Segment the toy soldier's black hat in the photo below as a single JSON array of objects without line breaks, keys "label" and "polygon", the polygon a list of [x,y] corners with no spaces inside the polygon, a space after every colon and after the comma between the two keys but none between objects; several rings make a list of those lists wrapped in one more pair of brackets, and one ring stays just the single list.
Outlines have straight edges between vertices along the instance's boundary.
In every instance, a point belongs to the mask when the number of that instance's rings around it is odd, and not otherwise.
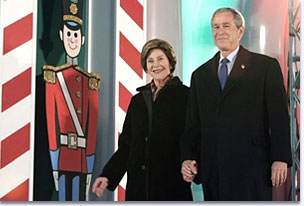
[{"label": "toy soldier's black hat", "polygon": [[81,28],[83,21],[82,17],[83,7],[83,0],[62,0],[63,12],[63,22],[68,28],[73,30],[77,30],[80,28]]}]

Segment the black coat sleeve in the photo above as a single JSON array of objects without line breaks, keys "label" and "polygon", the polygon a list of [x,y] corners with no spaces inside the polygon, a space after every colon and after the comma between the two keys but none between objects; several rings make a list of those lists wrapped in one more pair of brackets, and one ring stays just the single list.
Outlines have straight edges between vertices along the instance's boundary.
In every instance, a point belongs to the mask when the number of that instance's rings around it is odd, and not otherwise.
[{"label": "black coat sleeve", "polygon": [[270,158],[271,162],[278,161],[282,161],[287,163],[289,167],[292,165],[291,151],[290,140],[290,133],[289,120],[287,100],[286,93],[284,85],[283,78],[279,63],[276,59],[271,59],[266,75],[265,90],[266,107],[268,120],[268,124],[270,129]]},{"label": "black coat sleeve", "polygon": [[122,132],[119,137],[118,144],[118,148],[117,150],[112,156],[103,169],[102,174],[99,176],[103,177],[107,177],[109,181],[109,184],[107,188],[113,192],[123,177],[127,169],[127,162],[128,160],[131,143],[132,137],[132,114],[134,102],[134,96],[131,100],[126,116],[123,126],[123,128]]},{"label": "black coat sleeve", "polygon": [[185,160],[196,160],[198,164],[199,162],[199,156],[200,140],[201,136],[200,129],[200,124],[199,111],[197,99],[197,87],[194,75],[192,75],[191,79],[191,83],[189,93],[187,110],[185,126],[185,130],[184,130],[180,143],[181,159],[182,163]]}]

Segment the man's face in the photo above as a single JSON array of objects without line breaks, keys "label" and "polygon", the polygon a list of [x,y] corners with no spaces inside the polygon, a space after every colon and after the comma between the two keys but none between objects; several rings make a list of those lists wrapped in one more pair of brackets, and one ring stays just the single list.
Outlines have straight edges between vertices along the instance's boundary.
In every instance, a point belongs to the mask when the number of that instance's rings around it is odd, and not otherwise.
[{"label": "man's face", "polygon": [[226,12],[222,13],[217,13],[214,17],[212,23],[213,39],[216,45],[219,49],[219,50],[228,54],[229,54],[233,51],[239,46],[239,42],[244,32],[244,27],[242,27],[238,29],[234,21],[233,14],[230,12]]},{"label": "man's face", "polygon": [[79,55],[81,47],[82,46],[84,42],[84,38],[81,35],[81,31],[80,29],[76,30],[72,30],[70,29],[65,25],[64,24],[63,31],[60,35],[61,39],[63,42],[66,53],[71,57],[76,57]]}]

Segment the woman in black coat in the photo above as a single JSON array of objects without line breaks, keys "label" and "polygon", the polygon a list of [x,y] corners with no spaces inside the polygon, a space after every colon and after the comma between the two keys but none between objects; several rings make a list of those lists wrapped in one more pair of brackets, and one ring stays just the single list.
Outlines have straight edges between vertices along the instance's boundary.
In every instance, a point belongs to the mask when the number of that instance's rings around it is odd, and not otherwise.
[{"label": "woman in black coat", "polygon": [[184,129],[185,117],[188,93],[188,87],[184,86],[178,77],[173,77],[172,73],[174,72],[176,63],[176,57],[173,48],[168,42],[158,39],[154,39],[147,42],[144,46],[141,53],[141,64],[144,69],[152,78],[151,83],[137,89],[139,93],[132,97],[126,116],[122,132],[119,138],[119,146],[117,150],[105,166],[99,178],[97,178],[93,186],[93,190],[98,196],[102,195],[105,188],[113,191],[117,186],[124,175],[127,171],[126,200],[133,201],[143,201],[147,200],[156,201],[188,201],[192,200],[190,184],[184,181],[180,170],[181,164],[180,160],[179,145],[180,137]]}]

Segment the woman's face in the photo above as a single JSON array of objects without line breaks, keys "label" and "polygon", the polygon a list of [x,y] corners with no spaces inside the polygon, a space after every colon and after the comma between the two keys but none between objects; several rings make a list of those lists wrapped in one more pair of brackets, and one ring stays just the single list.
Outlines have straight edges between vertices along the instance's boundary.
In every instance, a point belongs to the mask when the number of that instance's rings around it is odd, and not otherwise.
[{"label": "woman's face", "polygon": [[147,73],[156,81],[161,81],[167,77],[170,73],[170,67],[171,67],[168,59],[165,53],[160,49],[153,49],[150,53],[146,60],[147,69]]}]

